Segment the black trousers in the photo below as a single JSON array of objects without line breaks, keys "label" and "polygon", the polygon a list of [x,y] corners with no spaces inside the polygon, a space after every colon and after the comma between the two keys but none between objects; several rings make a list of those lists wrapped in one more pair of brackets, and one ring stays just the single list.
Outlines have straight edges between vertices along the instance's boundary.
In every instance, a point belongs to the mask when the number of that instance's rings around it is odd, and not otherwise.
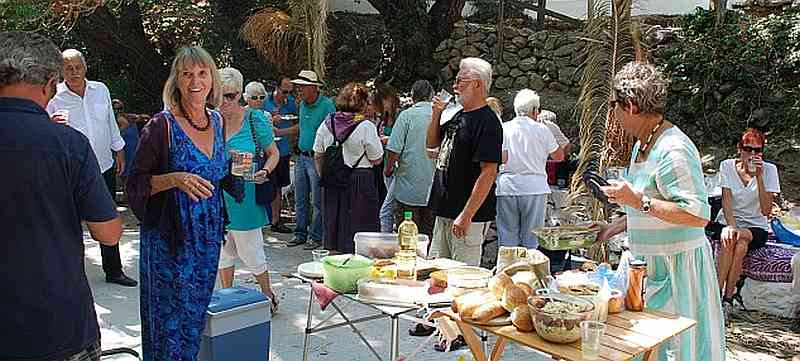
[{"label": "black trousers", "polygon": [[[102,264],[103,269],[107,277],[117,277],[123,274],[120,254],[119,245],[109,246],[101,244],[100,245]],[[110,193],[116,203],[116,167],[112,166],[110,169],[103,173],[103,177]]]}]

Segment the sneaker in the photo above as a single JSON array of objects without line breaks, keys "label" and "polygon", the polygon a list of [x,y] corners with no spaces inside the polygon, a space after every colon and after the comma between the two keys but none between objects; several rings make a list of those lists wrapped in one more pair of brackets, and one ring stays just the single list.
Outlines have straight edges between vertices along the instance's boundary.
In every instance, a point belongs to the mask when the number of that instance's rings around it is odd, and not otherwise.
[{"label": "sneaker", "polygon": [[288,242],[287,241],[287,246],[292,247],[303,245],[307,243],[306,240],[302,240],[296,237],[294,238]]},{"label": "sneaker", "polygon": [[277,233],[282,233],[286,234],[294,232],[283,224],[281,223],[279,224],[270,226],[272,232]]},{"label": "sneaker", "polygon": [[313,250],[318,248],[321,246],[319,242],[313,241],[309,241],[304,245],[303,249],[306,250]]}]

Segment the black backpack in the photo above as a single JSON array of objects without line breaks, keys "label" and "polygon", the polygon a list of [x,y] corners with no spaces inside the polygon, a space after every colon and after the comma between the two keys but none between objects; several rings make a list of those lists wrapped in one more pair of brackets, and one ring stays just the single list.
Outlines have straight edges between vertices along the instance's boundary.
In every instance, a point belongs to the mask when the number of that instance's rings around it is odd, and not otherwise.
[{"label": "black backpack", "polygon": [[357,166],[366,154],[366,150],[358,159],[352,167],[348,165],[344,162],[343,151],[343,144],[356,129],[359,126],[357,125],[350,130],[340,142],[337,138],[336,140],[335,121],[331,116],[331,131],[335,140],[331,145],[327,147],[323,156],[321,164],[320,185],[326,188],[338,188],[340,189],[347,188],[350,182],[349,178],[353,170],[353,167]]}]

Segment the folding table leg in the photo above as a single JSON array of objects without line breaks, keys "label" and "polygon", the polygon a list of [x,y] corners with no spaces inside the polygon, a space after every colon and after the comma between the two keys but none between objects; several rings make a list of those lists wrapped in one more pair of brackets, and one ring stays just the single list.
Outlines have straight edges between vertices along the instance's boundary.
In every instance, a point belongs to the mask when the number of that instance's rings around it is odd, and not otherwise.
[{"label": "folding table leg", "polygon": [[507,339],[503,337],[497,337],[497,339],[490,357],[490,361],[499,361],[501,357],[505,347],[507,343]]},{"label": "folding table leg", "polygon": [[303,361],[308,361],[308,354],[310,334],[311,330],[312,316],[312,310],[313,302],[314,298],[313,287],[309,287],[310,293],[307,311],[307,320],[306,327],[304,331],[304,338],[303,357]]},{"label": "folding table leg", "polygon": [[399,318],[395,316],[391,316],[391,328],[390,332],[391,336],[390,347],[390,361],[396,361],[399,355]]},{"label": "folding table leg", "polygon": [[482,347],[481,341],[476,334],[471,326],[461,321],[456,321],[459,328],[476,361],[486,361],[486,357]]}]

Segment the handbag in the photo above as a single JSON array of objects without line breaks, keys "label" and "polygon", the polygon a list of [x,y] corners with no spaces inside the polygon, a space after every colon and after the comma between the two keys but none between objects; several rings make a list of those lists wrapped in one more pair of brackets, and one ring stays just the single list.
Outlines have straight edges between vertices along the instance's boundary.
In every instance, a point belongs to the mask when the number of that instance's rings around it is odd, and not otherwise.
[{"label": "handbag", "polygon": [[[274,172],[270,172],[267,181],[261,184],[255,184],[255,189],[256,203],[262,205],[266,206],[270,205],[277,195],[278,190],[276,186],[276,177]],[[264,153],[264,149],[260,143],[259,143],[255,129],[255,126],[251,110],[249,114],[249,119],[251,136],[256,148],[254,159],[257,165],[257,169],[263,169],[266,162],[266,157]]]}]

